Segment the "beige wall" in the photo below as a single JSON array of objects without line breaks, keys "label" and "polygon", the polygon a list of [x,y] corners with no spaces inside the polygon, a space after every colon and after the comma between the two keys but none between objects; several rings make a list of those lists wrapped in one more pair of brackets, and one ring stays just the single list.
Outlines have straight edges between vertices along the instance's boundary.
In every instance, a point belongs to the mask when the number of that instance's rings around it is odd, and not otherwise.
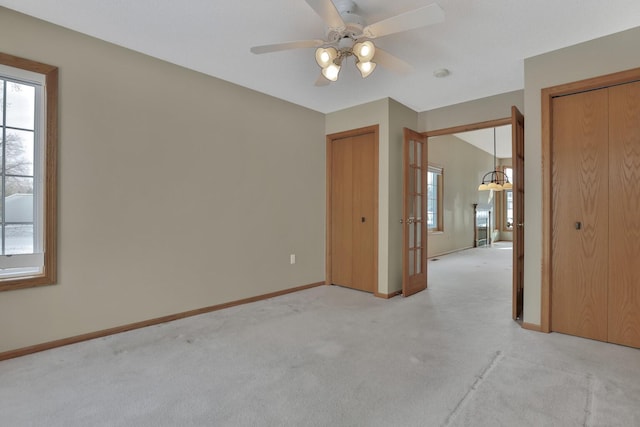
[{"label": "beige wall", "polygon": [[640,66],[640,27],[531,58],[525,59],[525,88],[524,95],[526,115],[525,138],[525,179],[526,183],[525,204],[525,251],[524,322],[540,325],[541,295],[542,225],[541,214],[542,190],[541,155],[541,102],[540,91],[544,88],[634,68]]},{"label": "beige wall", "polygon": [[[325,200],[325,115],[0,8],[0,51],[58,66],[60,70],[59,221],[59,281],[58,285],[0,293],[0,352],[7,350],[317,282],[324,280]],[[290,253],[297,254],[297,264],[289,265]]]},{"label": "beige wall", "polygon": [[484,151],[452,135],[446,135],[435,137],[430,137],[428,142],[429,162],[437,165],[443,168],[443,221],[444,231],[428,234],[428,256],[432,257],[468,248],[473,247],[474,227],[474,213],[473,204],[478,203],[487,205],[489,192],[482,192],[476,191],[484,173],[493,170],[493,157]]}]

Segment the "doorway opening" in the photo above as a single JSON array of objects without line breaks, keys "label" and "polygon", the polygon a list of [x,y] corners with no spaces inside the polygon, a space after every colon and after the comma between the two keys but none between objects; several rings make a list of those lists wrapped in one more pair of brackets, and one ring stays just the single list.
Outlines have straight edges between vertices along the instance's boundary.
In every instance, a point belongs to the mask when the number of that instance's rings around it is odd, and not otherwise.
[{"label": "doorway opening", "polygon": [[[433,232],[429,236],[428,256],[432,258],[460,250],[478,246],[480,236],[483,245],[499,242],[506,242],[497,249],[512,249],[511,263],[512,299],[512,318],[521,322],[524,303],[523,271],[524,265],[524,118],[517,108],[512,107],[512,117],[431,131],[424,133],[428,140],[430,161],[439,162],[436,146],[439,138],[450,142],[443,150],[449,157],[454,146],[451,142],[453,138],[457,146],[464,143],[484,151],[494,157],[494,169],[508,174],[514,188],[503,191],[477,191],[483,172],[478,172],[478,165],[458,165],[457,170],[445,167],[444,182],[451,185],[445,187],[445,205],[444,229]],[[478,211],[482,212],[484,220],[481,237],[477,222]],[[455,242],[451,246],[451,240],[456,238],[456,229],[462,234],[457,239],[468,239],[463,243]],[[455,186],[463,189],[466,193],[464,198],[455,190]],[[454,184],[453,194],[447,194],[447,188],[451,189]],[[466,213],[466,217],[456,217],[460,212]],[[496,143],[494,149],[494,128],[496,132]],[[457,157],[469,157],[468,150],[466,155]]]}]

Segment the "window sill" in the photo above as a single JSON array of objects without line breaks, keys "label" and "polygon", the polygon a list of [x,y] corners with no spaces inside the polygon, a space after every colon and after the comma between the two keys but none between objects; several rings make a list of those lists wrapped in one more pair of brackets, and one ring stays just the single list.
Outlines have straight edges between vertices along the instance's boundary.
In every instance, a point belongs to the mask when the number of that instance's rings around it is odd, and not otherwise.
[{"label": "window sill", "polygon": [[56,284],[55,278],[50,275],[44,274],[40,275],[28,276],[8,278],[0,280],[0,292],[21,289],[29,288],[52,285]]}]

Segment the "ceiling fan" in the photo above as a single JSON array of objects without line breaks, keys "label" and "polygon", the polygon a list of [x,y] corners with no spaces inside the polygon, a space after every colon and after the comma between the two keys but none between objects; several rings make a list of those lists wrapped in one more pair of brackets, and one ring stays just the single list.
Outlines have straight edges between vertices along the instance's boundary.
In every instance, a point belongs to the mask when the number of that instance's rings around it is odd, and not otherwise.
[{"label": "ceiling fan", "polygon": [[378,64],[398,73],[408,73],[412,67],[402,60],[375,46],[372,40],[381,37],[438,23],[444,21],[444,13],[441,7],[436,3],[394,16],[372,24],[367,24],[364,18],[357,13],[358,9],[353,0],[305,0],[309,5],[323,20],[327,27],[324,39],[301,40],[251,47],[251,53],[260,54],[299,48],[316,48],[315,59],[321,69],[321,75],[316,82],[316,86],[323,86],[337,80],[343,61],[350,56],[356,57],[356,65],[364,79],[368,77]]}]

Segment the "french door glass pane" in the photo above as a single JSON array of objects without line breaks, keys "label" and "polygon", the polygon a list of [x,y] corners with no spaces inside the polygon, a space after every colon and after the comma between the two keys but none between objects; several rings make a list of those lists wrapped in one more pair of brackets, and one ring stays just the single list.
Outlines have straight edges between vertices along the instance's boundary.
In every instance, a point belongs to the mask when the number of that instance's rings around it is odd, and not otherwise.
[{"label": "french door glass pane", "polygon": [[409,247],[410,249],[414,247],[415,245],[416,225],[415,223],[411,223],[410,225],[409,223]]},{"label": "french door glass pane", "polygon": [[411,276],[415,274],[415,250],[409,250],[409,275]]},{"label": "french door glass pane", "polygon": [[409,161],[410,165],[415,165],[415,143],[412,139],[410,142],[409,140]]}]

